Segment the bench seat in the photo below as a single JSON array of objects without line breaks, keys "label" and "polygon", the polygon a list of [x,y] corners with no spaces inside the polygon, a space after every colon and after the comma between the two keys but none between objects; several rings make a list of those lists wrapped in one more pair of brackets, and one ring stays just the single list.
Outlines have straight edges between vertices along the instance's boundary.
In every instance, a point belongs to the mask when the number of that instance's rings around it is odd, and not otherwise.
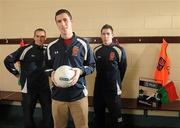
[{"label": "bench seat", "polygon": [[[178,111],[179,113],[179,118],[180,116],[180,100],[177,100],[173,102],[166,105],[162,105],[161,107],[154,108],[156,107],[151,107],[143,105],[141,105],[137,104],[137,99],[133,98],[122,98],[122,109],[133,109],[144,110],[144,115],[147,115],[147,111],[149,110],[166,111]],[[21,102],[22,98],[21,100],[21,92],[4,91],[0,91],[0,101],[12,101]],[[88,96],[89,106],[89,107],[93,107],[93,96]]]}]

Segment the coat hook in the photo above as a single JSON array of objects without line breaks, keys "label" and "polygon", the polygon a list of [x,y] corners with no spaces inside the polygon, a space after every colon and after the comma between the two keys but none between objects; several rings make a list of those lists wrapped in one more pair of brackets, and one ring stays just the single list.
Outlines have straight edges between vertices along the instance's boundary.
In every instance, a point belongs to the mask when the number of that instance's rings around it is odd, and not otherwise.
[{"label": "coat hook", "polygon": [[9,43],[7,37],[5,40],[5,43]]},{"label": "coat hook", "polygon": [[117,39],[115,39],[115,43],[118,44],[119,44],[119,40]]},{"label": "coat hook", "polygon": [[94,39],[93,42],[96,42],[98,40]]}]

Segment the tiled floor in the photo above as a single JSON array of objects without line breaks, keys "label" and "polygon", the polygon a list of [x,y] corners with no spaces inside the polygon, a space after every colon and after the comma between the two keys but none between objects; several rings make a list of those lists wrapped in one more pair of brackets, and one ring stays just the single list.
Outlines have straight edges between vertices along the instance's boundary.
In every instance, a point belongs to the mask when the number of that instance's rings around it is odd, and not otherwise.
[{"label": "tiled floor", "polygon": [[[156,117],[150,118],[144,117],[140,117],[136,116],[134,117],[126,115],[124,115],[124,119],[125,127],[122,128],[179,128],[180,128],[180,119],[178,118],[170,120],[172,118],[166,118],[168,119],[162,118],[153,119]],[[0,128],[23,128],[23,117],[21,107],[19,107],[13,106],[15,107],[3,105],[0,104]],[[34,119],[35,118],[36,123],[40,122],[41,116],[40,118],[41,112],[40,114],[40,109],[36,109],[35,115]],[[89,113],[89,128],[93,128],[93,117],[94,117],[93,113]],[[71,120],[67,128],[74,128],[72,124],[72,120]],[[160,124],[159,127],[154,127],[159,123],[163,124],[163,126],[163,127],[160,127]],[[174,127],[164,127],[164,126],[167,126],[166,123],[169,122],[168,125]],[[145,127],[139,127],[141,126],[147,126]],[[151,121],[154,120],[155,120],[155,122]],[[161,120],[163,121],[158,121]],[[138,127],[137,125],[138,123]],[[140,124],[142,125],[139,125]],[[134,126],[135,125],[137,126]]]}]

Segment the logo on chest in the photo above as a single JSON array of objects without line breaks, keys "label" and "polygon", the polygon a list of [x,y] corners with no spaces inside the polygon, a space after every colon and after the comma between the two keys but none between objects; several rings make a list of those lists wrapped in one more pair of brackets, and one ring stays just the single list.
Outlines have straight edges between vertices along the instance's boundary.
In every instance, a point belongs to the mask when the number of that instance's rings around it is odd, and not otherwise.
[{"label": "logo on chest", "polygon": [[115,53],[114,52],[110,52],[109,57],[110,62],[111,61],[115,60]]},{"label": "logo on chest", "polygon": [[36,56],[33,54],[30,56],[33,58]]},{"label": "logo on chest", "polygon": [[79,48],[76,46],[75,45],[72,49],[72,56],[77,56],[79,51]]},{"label": "logo on chest", "polygon": [[55,55],[59,53],[58,51],[54,51],[54,53]]}]

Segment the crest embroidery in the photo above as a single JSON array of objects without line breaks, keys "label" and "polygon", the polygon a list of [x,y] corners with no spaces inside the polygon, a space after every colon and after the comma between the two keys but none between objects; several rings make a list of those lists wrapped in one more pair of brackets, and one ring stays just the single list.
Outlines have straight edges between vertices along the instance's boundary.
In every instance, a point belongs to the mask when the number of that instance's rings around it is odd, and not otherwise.
[{"label": "crest embroidery", "polygon": [[109,60],[112,61],[115,59],[115,53],[113,52],[111,52],[109,56]]},{"label": "crest embroidery", "polygon": [[77,56],[78,54],[79,48],[75,46],[74,48],[73,46],[72,52],[72,56]]}]

